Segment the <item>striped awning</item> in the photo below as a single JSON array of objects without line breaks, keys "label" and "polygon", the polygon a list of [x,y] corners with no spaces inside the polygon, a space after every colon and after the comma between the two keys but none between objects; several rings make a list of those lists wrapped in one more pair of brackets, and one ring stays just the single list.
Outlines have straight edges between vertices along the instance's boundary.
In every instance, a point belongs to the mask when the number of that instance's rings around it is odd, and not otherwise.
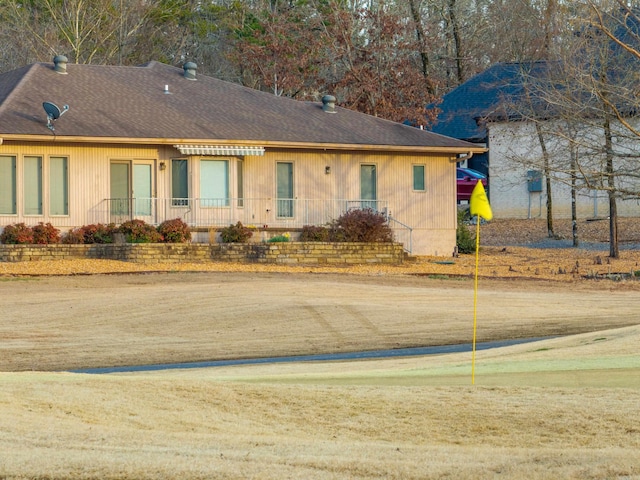
[{"label": "striped awning", "polygon": [[174,147],[180,151],[184,155],[222,156],[248,156],[246,155],[260,156],[264,155],[265,150],[264,147],[258,146],[222,146],[200,145],[174,145]]}]

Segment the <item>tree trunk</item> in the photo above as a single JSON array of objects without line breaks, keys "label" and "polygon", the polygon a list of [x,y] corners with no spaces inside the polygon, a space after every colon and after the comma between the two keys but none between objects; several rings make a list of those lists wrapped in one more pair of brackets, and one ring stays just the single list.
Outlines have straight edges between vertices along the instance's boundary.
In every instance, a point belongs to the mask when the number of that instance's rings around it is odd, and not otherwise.
[{"label": "tree trunk", "polygon": [[571,166],[570,164],[571,174],[571,205],[572,227],[572,244],[575,248],[579,246],[579,241],[577,223],[576,187],[577,181],[576,165],[577,161],[577,153],[575,145],[571,144],[570,148]]},{"label": "tree trunk", "polygon": [[[422,75],[428,80],[429,76],[429,59],[426,51],[425,40],[426,37],[424,31],[421,19],[419,7],[417,4],[420,0],[409,0],[410,8],[416,31],[416,36],[420,50],[420,56],[422,64]],[[435,91],[431,82],[427,81],[426,88],[430,95],[435,95]]]},{"label": "tree trunk", "polygon": [[459,86],[464,82],[464,77],[462,59],[462,44],[460,32],[460,27],[457,21],[456,11],[456,0],[449,0],[449,18],[450,18],[454,44],[454,48],[456,67],[456,75]]},{"label": "tree trunk", "polygon": [[616,201],[615,192],[609,191],[609,218],[610,240],[610,258],[618,258],[619,256],[618,234],[617,219],[617,205]]},{"label": "tree trunk", "polygon": [[552,193],[549,159],[549,155],[540,125],[540,124],[536,122],[536,130],[543,157],[543,166],[545,178],[547,199],[546,204],[547,233],[549,238],[554,238],[555,236],[553,225]]},{"label": "tree trunk", "polygon": [[619,258],[619,253],[617,219],[617,208],[615,182],[613,159],[612,138],[610,120],[607,114],[604,123],[606,157],[606,170],[609,205],[609,234],[610,252],[609,254],[611,258]]}]

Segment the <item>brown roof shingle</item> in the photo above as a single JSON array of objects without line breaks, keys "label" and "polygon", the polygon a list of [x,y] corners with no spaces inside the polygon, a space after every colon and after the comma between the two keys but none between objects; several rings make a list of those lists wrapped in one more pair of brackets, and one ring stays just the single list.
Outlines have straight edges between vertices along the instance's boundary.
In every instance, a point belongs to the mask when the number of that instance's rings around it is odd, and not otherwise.
[{"label": "brown roof shingle", "polygon": [[[67,64],[67,75],[54,72],[53,64],[37,63],[0,75],[0,136],[23,135],[47,136],[55,134],[47,128],[47,119],[41,103],[48,101],[60,106],[69,104],[69,111],[54,123],[56,136],[68,139],[79,137],[128,139],[223,142],[276,144],[283,145],[309,144],[408,147],[446,149],[465,151],[477,149],[474,145],[448,137],[338,107],[335,114],[324,113],[321,103],[295,101],[199,74],[196,81],[184,78],[182,69],[155,62],[136,67]],[[168,85],[169,95],[163,92]]]}]

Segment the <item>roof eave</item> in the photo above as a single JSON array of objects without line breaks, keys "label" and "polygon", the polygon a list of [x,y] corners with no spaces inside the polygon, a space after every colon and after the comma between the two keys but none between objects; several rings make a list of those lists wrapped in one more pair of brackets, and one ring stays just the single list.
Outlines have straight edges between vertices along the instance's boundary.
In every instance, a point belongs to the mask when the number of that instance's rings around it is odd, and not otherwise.
[{"label": "roof eave", "polygon": [[252,146],[260,146],[287,149],[340,150],[391,151],[413,153],[432,153],[447,154],[470,153],[484,153],[487,149],[473,144],[454,146],[389,145],[357,144],[327,143],[299,142],[269,141],[262,141],[230,139],[155,138],[107,137],[44,135],[10,134],[0,137],[0,144],[7,141],[26,142],[84,143],[147,145],[202,144]]}]

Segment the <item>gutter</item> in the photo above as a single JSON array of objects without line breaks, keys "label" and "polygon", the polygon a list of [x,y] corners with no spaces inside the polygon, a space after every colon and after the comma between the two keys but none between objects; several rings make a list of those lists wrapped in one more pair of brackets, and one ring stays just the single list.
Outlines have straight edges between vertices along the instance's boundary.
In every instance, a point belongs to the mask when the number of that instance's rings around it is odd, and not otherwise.
[{"label": "gutter", "polygon": [[24,142],[48,142],[77,144],[86,143],[107,145],[112,144],[143,145],[167,145],[172,147],[176,144],[191,144],[225,146],[257,146],[286,149],[337,150],[394,151],[398,152],[435,153],[465,155],[462,159],[470,158],[475,153],[484,153],[487,149],[482,147],[456,146],[400,145],[350,144],[302,142],[290,142],[274,141],[201,139],[171,138],[144,138],[110,137],[31,135],[19,134],[0,137],[0,144],[5,140]]}]

